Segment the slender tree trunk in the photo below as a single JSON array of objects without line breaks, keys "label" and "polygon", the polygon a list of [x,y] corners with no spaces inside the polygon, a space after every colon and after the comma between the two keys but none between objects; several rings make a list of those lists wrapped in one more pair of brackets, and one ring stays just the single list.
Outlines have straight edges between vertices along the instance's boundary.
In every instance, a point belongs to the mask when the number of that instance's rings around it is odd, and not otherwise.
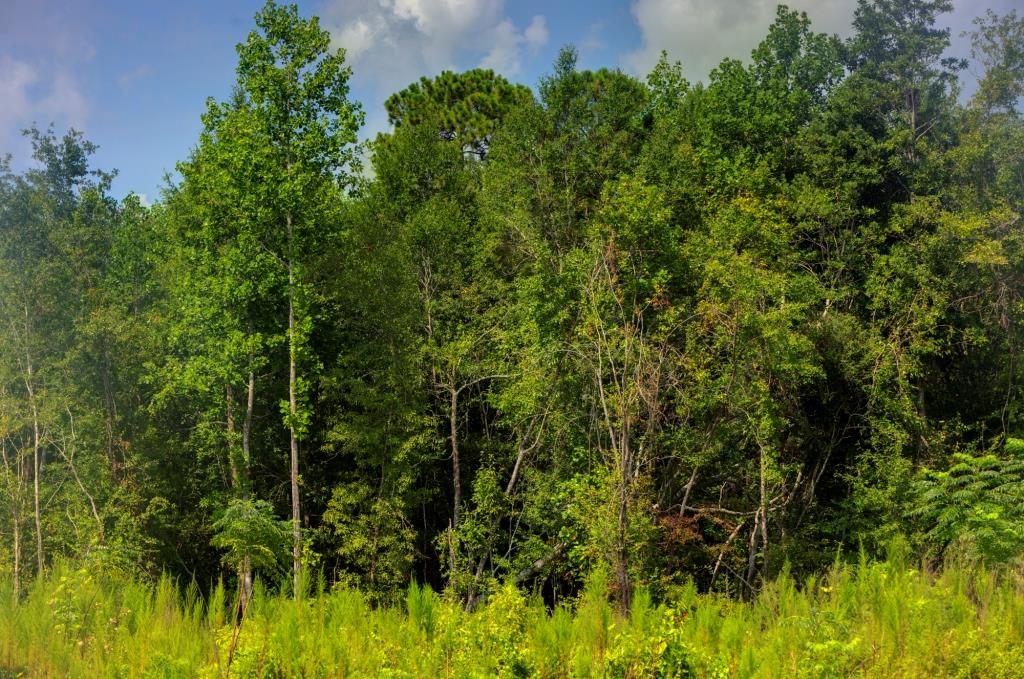
[{"label": "slender tree trunk", "polygon": [[756,554],[758,533],[761,527],[760,518],[760,508],[755,513],[750,537],[746,577],[743,584],[744,598],[749,601],[752,598],[754,593],[752,583],[754,576],[756,564]]},{"label": "slender tree trunk", "polygon": [[88,502],[94,519],[96,523],[100,541],[104,542],[104,528],[94,499],[85,486],[77,472],[77,468],[74,462],[74,449],[77,439],[73,416],[71,410],[67,408],[70,421],[70,439],[66,439],[60,444],[55,444],[51,438],[51,443],[56,450],[63,458],[74,479],[76,484]]},{"label": "slender tree trunk", "polygon": [[[0,455],[3,459],[5,472],[8,479],[8,494],[10,498],[11,506],[13,549],[13,571],[12,575],[13,595],[16,603],[20,597],[21,546],[21,519],[18,509],[21,498],[21,473],[20,466],[12,474],[10,460],[7,454],[6,439],[0,443]],[[12,478],[17,478],[19,492],[15,492],[15,487],[11,481]]]},{"label": "slender tree trunk", "polygon": [[697,478],[698,468],[695,464],[690,477],[689,480],[685,486],[685,490],[681,505],[679,515],[684,517],[687,507],[689,498]]},{"label": "slender tree trunk", "polygon": [[[244,475],[242,487],[242,496],[244,500],[248,500],[250,495],[251,473],[251,451],[250,444],[254,405],[255,381],[254,371],[250,370],[248,378],[246,411],[242,428],[242,441],[243,469]],[[252,590],[252,569],[250,557],[246,555],[243,560],[240,577],[241,595],[241,609],[243,616],[251,598]]]},{"label": "slender tree trunk", "polygon": [[44,554],[41,519],[40,493],[40,486],[43,458],[39,436],[38,419],[35,406],[33,405],[34,432],[33,451],[33,467],[34,471],[33,480],[34,491],[33,496],[35,529],[36,535],[36,554],[38,574],[42,574],[44,567]]},{"label": "slender tree trunk", "polygon": [[[36,537],[37,574],[42,575],[44,568],[44,551],[41,519],[40,490],[41,475],[44,458],[42,447],[38,410],[35,396],[33,378],[33,367],[30,353],[26,350],[26,368],[25,383],[32,413],[33,429],[33,492],[34,518]],[[26,326],[28,313],[26,308]],[[28,336],[26,331],[26,342]]]},{"label": "slender tree trunk", "polygon": [[617,541],[616,576],[619,593],[620,610],[624,616],[629,615],[631,604],[631,584],[629,576],[628,533],[628,509],[630,474],[632,463],[630,458],[629,425],[629,416],[628,411],[623,418],[622,432],[620,448],[620,481],[618,504],[618,531]]},{"label": "slender tree trunk", "polygon": [[[254,373],[251,369],[248,376],[247,396],[246,411],[243,423],[242,436],[242,445],[244,468],[245,474],[247,478],[251,475],[251,450],[250,443],[254,409],[255,377]],[[248,493],[249,487],[247,482],[244,489],[246,498],[248,498]]]},{"label": "slender tree trunk", "polygon": [[225,384],[226,410],[226,421],[228,452],[228,459],[230,472],[231,486],[236,492],[236,494],[240,494],[241,479],[240,478],[239,461],[235,451],[235,439],[236,433],[234,415],[234,406],[235,400],[232,386],[229,384]]},{"label": "slender tree trunk", "polygon": [[20,583],[21,561],[21,541],[20,520],[17,510],[12,507],[13,535],[13,593],[15,601],[20,600]]},{"label": "slender tree trunk", "polygon": [[[530,431],[529,427],[520,439],[517,456],[504,494],[506,498],[510,498],[518,479],[522,464],[529,449],[526,444],[526,439]],[[477,588],[488,559],[488,555],[486,551],[479,559],[474,573],[474,577],[466,603],[465,609],[467,612],[472,610],[477,600]],[[500,523],[500,516],[494,520],[491,529],[492,535]]]},{"label": "slender tree trunk", "polygon": [[628,491],[626,483],[623,479],[620,483],[620,492],[618,514],[616,568],[616,578],[618,590],[620,609],[624,616],[629,614],[631,602],[631,584],[629,576],[629,561],[627,540],[628,528]]},{"label": "slender tree trunk", "polygon": [[[1009,435],[1009,425],[1008,414],[1012,399],[1014,388],[1016,345],[1011,335],[1009,345],[1007,383],[1004,401],[1000,414],[1001,428],[1001,445],[1005,445],[1007,439]],[[919,400],[924,400],[922,395]],[[921,409],[923,412],[923,405]]]},{"label": "slender tree trunk", "polygon": [[295,424],[297,416],[297,355],[294,306],[295,288],[293,260],[293,230],[292,217],[290,213],[286,216],[288,235],[288,324],[289,346],[289,404],[290,420],[289,424],[290,442],[290,472],[293,548],[293,582],[295,599],[300,597],[301,571],[301,543],[300,504],[298,480],[299,469],[298,460],[298,440]]},{"label": "slender tree trunk", "polygon": [[532,576],[563,555],[568,545],[566,542],[558,542],[547,555],[537,560],[516,575],[514,582],[519,587],[528,580]]},{"label": "slender tree trunk", "polygon": [[[235,402],[233,387],[226,383],[225,387],[227,407],[226,418],[229,462],[232,488],[238,498],[247,499],[247,479],[243,479],[243,470],[241,469],[245,456],[245,452],[241,453],[243,459],[239,459],[235,443],[236,432],[234,412]],[[248,583],[250,576],[249,559],[247,555],[238,565],[237,575],[238,579],[238,605],[236,613],[239,621],[244,615],[248,601]]]},{"label": "slender tree trunk", "polygon": [[907,99],[907,104],[909,109],[910,115],[911,138],[912,142],[916,140],[917,130],[917,106],[915,89],[912,87],[908,90]]},{"label": "slender tree trunk", "polygon": [[[248,378],[245,416],[242,423],[241,442],[241,458],[238,457],[234,442],[236,433],[235,420],[235,402],[234,391],[230,384],[226,384],[227,414],[227,427],[232,485],[237,496],[243,500],[249,500],[250,464],[250,438],[254,401],[255,380],[254,373],[250,370]],[[244,616],[252,592],[252,570],[250,557],[246,555],[238,566],[239,603],[238,612],[239,616]]]},{"label": "slender tree trunk", "polygon": [[721,565],[726,552],[728,550],[729,546],[739,533],[745,523],[746,519],[743,519],[738,523],[722,546],[717,558],[716,561],[709,584],[709,590],[713,586]]},{"label": "slender tree trunk", "polygon": [[760,451],[760,481],[759,485],[760,501],[760,533],[762,544],[762,572],[763,578],[769,577],[768,545],[767,522],[767,487],[766,468],[767,462],[765,449],[761,446]]},{"label": "slender tree trunk", "polygon": [[453,385],[450,389],[450,408],[449,413],[450,435],[452,450],[452,459],[454,494],[453,519],[453,528],[458,530],[460,516],[461,494],[460,463],[457,424],[458,391]]},{"label": "slender tree trunk", "polygon": [[117,407],[113,392],[110,366],[111,362],[108,350],[104,352],[103,365],[101,370],[106,413],[105,419],[106,437],[106,452],[108,464],[111,468],[113,476],[116,480],[118,476],[117,465],[115,459],[115,431],[117,419]]}]

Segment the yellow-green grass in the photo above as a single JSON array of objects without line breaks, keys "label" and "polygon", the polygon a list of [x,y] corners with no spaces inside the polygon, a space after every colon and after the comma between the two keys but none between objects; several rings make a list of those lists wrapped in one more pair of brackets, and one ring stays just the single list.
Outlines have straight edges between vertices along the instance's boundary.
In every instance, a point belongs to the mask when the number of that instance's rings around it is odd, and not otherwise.
[{"label": "yellow-green grass", "polygon": [[679,588],[666,603],[656,604],[640,590],[627,620],[605,599],[606,584],[597,576],[575,605],[550,610],[513,587],[500,588],[473,613],[425,588],[410,586],[404,606],[372,607],[361,593],[345,589],[314,592],[299,601],[257,587],[243,625],[234,627],[232,595],[219,586],[205,603],[192,588],[179,588],[166,578],[146,584],[60,566],[32,585],[15,605],[10,583],[0,583],[0,677],[663,677],[704,676],[771,677],[1024,677],[1024,575],[1018,571],[951,566],[932,574],[898,560],[835,566],[827,573],[799,584],[784,573],[750,602],[697,593],[693,587]]}]

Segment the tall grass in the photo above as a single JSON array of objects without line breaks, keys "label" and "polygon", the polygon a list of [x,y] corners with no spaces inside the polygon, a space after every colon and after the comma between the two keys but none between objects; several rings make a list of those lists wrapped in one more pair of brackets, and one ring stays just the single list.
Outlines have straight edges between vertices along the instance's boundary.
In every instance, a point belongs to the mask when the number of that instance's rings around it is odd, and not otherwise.
[{"label": "tall grass", "polygon": [[244,624],[235,629],[230,594],[218,586],[204,603],[193,588],[179,588],[165,578],[154,584],[143,584],[59,566],[15,604],[9,583],[0,583],[0,677],[689,677],[1024,677],[1024,574],[951,565],[935,575],[913,567],[897,556],[881,563],[836,564],[829,572],[798,584],[785,572],[750,603],[699,593],[691,586],[674,591],[670,602],[656,603],[643,591],[636,594],[629,619],[620,618],[605,597],[606,583],[598,573],[574,606],[549,610],[510,585],[499,589],[475,612],[466,614],[460,605],[414,583],[408,588],[404,607],[375,608],[356,590],[319,591],[300,601],[256,588]]}]

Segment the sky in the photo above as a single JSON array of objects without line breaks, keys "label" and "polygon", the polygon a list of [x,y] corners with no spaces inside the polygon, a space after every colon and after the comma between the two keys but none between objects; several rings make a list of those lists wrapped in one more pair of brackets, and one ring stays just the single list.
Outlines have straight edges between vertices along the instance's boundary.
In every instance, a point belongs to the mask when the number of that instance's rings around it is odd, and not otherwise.
[{"label": "sky", "polygon": [[[31,149],[19,131],[36,122],[41,128],[53,122],[58,135],[73,126],[99,146],[92,165],[103,170],[118,169],[112,192],[119,197],[135,191],[148,203],[159,199],[166,177],[197,143],[206,98],[226,99],[235,80],[236,46],[254,26],[253,17],[263,4],[261,0],[175,0],[0,0],[0,154],[11,153],[15,170],[27,166]],[[305,0],[298,3],[302,15],[318,15],[336,47],[344,47],[353,72],[350,97],[361,102],[367,119],[361,136],[371,138],[388,127],[383,100],[416,79],[448,69],[492,68],[512,80],[534,86],[549,70],[560,47],[571,43],[578,49],[580,68],[612,67],[643,77],[655,63],[662,48],[681,63],[689,80],[703,80],[723,57],[745,58],[765,35],[775,13],[775,0]],[[951,55],[968,56],[967,40],[959,34],[971,28],[972,18],[990,9],[1000,14],[1024,8],[1024,0],[954,0],[954,11],[942,18],[952,33]],[[790,0],[788,6],[808,12],[815,30],[848,36],[856,0]]]}]

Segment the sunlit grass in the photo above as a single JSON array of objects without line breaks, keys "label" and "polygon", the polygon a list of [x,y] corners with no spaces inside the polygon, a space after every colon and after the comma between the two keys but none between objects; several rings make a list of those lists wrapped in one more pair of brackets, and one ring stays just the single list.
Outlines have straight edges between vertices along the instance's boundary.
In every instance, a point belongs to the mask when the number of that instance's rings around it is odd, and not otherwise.
[{"label": "sunlit grass", "polygon": [[561,606],[552,611],[510,586],[500,588],[473,614],[427,588],[410,585],[404,606],[373,608],[359,592],[343,589],[315,592],[299,602],[257,586],[244,623],[234,628],[232,593],[218,586],[204,603],[194,588],[180,588],[166,578],[150,585],[59,566],[45,580],[35,582],[16,605],[9,583],[0,583],[0,677],[672,677],[695,676],[782,677],[1024,677],[1024,577],[1019,571],[952,567],[930,574],[897,558],[881,563],[838,564],[821,577],[797,583],[785,573],[748,603],[680,588],[663,604],[638,591],[629,620],[621,618],[605,597],[606,583],[597,576],[573,607]]}]

